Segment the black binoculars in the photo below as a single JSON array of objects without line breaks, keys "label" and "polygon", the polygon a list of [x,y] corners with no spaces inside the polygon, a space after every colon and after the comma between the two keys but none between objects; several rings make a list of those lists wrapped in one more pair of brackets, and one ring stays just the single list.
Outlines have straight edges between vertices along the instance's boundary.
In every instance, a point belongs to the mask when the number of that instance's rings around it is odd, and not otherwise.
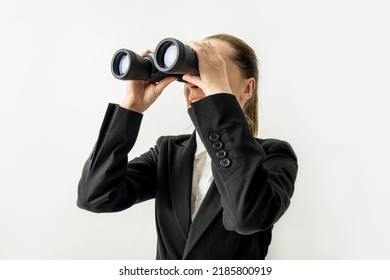
[{"label": "black binoculars", "polygon": [[198,64],[198,60],[195,52],[190,47],[175,39],[171,38],[166,38],[159,43],[155,49],[154,54],[151,53],[143,57],[127,49],[119,49],[114,55],[111,64],[111,70],[114,77],[123,80],[144,80],[153,83],[157,82],[168,76],[176,76],[178,81],[183,81],[182,78],[183,74],[199,75]]}]

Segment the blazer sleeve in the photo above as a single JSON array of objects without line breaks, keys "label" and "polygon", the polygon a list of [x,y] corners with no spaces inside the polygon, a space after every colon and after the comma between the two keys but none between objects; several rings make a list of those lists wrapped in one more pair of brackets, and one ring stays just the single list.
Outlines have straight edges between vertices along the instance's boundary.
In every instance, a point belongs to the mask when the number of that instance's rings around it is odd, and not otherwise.
[{"label": "blazer sleeve", "polygon": [[84,166],[78,188],[78,193],[77,206],[83,209],[94,212],[115,212],[123,210],[135,204],[154,197],[156,175],[156,165],[158,153],[158,147],[152,148],[146,153],[128,162],[128,154],[134,145],[138,134],[142,118],[142,114],[124,109],[117,105],[113,104],[109,104],[99,133],[98,139],[92,152]]},{"label": "blazer sleeve", "polygon": [[268,229],[281,217],[288,207],[294,190],[294,184],[297,174],[298,165],[296,156],[292,148],[287,142],[279,140],[265,140],[262,145],[252,136],[244,114],[234,95],[221,93],[206,97],[192,104],[188,111],[191,118],[212,160],[212,169],[215,182],[221,197],[221,202],[223,209],[223,222],[225,229],[242,234],[250,234]]}]

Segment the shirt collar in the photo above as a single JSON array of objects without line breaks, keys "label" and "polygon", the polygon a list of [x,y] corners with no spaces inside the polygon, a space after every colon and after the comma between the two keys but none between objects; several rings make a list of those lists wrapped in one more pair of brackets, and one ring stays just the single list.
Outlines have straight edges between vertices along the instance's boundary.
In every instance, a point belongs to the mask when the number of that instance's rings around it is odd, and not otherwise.
[{"label": "shirt collar", "polygon": [[197,143],[195,154],[195,159],[199,159],[207,156],[207,152],[205,147],[197,132],[195,130],[196,136],[196,145]]}]

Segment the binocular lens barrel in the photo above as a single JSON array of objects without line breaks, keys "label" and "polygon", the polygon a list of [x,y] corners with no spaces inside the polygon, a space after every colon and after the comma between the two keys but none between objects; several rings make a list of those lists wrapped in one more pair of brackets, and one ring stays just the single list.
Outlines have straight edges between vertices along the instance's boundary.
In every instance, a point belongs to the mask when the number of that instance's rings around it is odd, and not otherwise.
[{"label": "binocular lens barrel", "polygon": [[179,76],[184,74],[199,75],[198,66],[198,60],[196,54],[189,46],[185,45],[180,41],[172,38],[167,38],[159,42],[155,50],[155,67],[160,71],[173,75],[179,75]]},{"label": "binocular lens barrel", "polygon": [[163,64],[165,68],[169,68],[170,67],[174,64],[177,59],[178,51],[177,46],[173,44],[170,44],[166,49],[164,55]]},{"label": "binocular lens barrel", "polygon": [[143,57],[127,49],[120,49],[115,53],[111,63],[111,70],[114,77],[123,80],[143,80],[151,82],[157,82],[168,76],[176,76],[180,82],[183,74],[199,75],[197,55],[190,47],[175,39],[171,38],[166,38],[158,44],[155,50],[155,54],[148,54],[147,56]]},{"label": "binocular lens barrel", "polygon": [[151,60],[154,60],[148,56],[143,57],[129,50],[123,49],[119,49],[114,55],[111,64],[111,70],[114,77],[118,79],[125,80],[148,80],[151,75],[153,71],[154,66]]},{"label": "binocular lens barrel", "polygon": [[121,75],[125,74],[128,70],[130,63],[130,59],[128,55],[124,53],[123,54],[119,59],[119,65],[118,69],[117,69],[119,73],[117,74]]}]

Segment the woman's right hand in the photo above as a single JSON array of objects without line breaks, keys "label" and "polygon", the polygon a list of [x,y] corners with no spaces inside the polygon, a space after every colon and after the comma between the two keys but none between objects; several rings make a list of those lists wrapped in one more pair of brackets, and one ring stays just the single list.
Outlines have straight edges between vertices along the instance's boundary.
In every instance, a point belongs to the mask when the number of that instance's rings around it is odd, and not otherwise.
[{"label": "woman's right hand", "polygon": [[[120,106],[126,109],[141,113],[147,110],[155,101],[160,95],[165,88],[172,82],[176,80],[176,77],[167,77],[157,83],[150,83],[146,81],[142,81],[134,80],[127,81],[127,85],[126,94],[123,100],[120,104]],[[153,51],[147,50],[140,54],[140,55],[144,57]]]}]

